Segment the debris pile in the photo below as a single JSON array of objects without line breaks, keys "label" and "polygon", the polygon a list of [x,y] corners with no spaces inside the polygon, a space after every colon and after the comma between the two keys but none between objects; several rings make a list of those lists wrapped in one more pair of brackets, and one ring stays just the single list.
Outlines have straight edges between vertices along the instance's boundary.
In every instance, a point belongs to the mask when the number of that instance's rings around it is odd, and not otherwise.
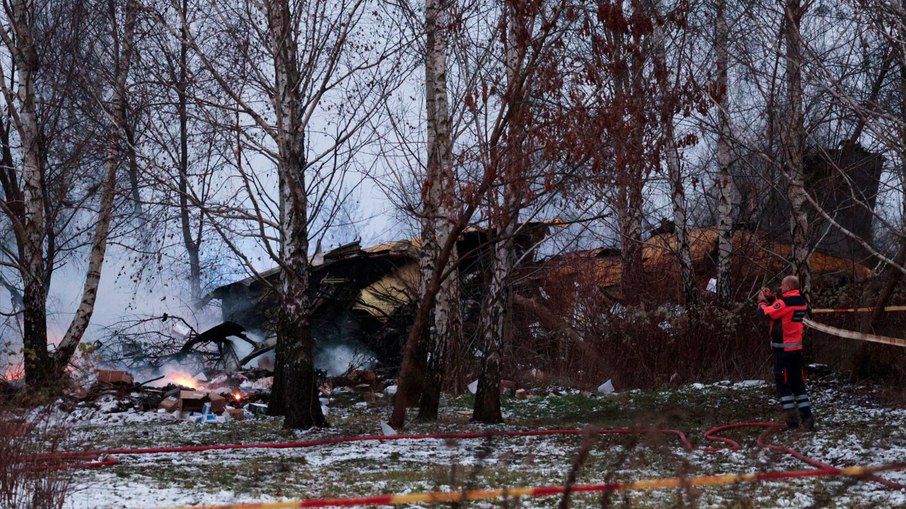
[{"label": "debris pile", "polygon": [[[70,398],[103,414],[113,414],[129,412],[152,414],[166,414],[178,419],[200,424],[244,420],[266,414],[273,383],[273,372],[262,368],[231,372],[207,370],[194,375],[188,371],[173,368],[164,370],[164,374],[138,383],[130,372],[115,370],[98,370],[96,379],[91,387],[70,391]],[[343,375],[325,379],[319,388],[322,411],[328,413],[332,399],[341,394],[360,394],[365,400],[376,404],[383,395],[384,387],[388,382],[381,375],[369,370],[351,370]]]}]

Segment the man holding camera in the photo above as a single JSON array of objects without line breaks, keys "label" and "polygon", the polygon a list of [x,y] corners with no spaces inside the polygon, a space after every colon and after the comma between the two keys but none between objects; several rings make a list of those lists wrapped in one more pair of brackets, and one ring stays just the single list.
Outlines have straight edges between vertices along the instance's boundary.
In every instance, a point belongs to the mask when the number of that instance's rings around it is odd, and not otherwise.
[{"label": "man holding camera", "polygon": [[781,296],[775,297],[769,288],[762,288],[759,297],[758,314],[771,319],[770,331],[772,352],[774,359],[774,372],[778,397],[785,412],[788,428],[793,429],[801,425],[803,429],[811,430],[815,422],[805,384],[802,349],[803,331],[803,320],[811,312],[808,303],[801,295],[799,289],[799,279],[795,276],[787,276],[781,282]]}]

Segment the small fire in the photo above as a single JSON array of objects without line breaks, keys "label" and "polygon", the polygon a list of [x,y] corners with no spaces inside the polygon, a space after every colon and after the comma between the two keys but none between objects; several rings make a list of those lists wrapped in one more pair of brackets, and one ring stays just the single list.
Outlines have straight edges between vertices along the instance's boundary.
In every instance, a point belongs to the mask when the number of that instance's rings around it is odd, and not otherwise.
[{"label": "small fire", "polygon": [[168,382],[185,387],[196,389],[199,387],[199,382],[188,373],[180,371],[174,371],[167,374],[166,379]]},{"label": "small fire", "polygon": [[236,402],[241,402],[242,398],[242,394],[238,391],[236,391],[232,393],[232,396]]},{"label": "small fire", "polygon": [[10,382],[14,382],[22,380],[24,376],[24,371],[22,365],[8,365],[3,374],[3,380]]}]

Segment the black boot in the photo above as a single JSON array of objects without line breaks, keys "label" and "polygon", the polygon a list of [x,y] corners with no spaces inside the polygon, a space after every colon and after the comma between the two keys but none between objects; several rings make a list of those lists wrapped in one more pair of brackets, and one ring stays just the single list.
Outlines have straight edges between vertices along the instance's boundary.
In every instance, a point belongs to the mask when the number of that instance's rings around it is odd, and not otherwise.
[{"label": "black boot", "polygon": [[803,430],[808,431],[813,431],[815,424],[815,419],[814,414],[807,407],[806,409],[800,409],[801,425]]},{"label": "black boot", "polygon": [[787,429],[796,429],[800,426],[799,419],[799,413],[794,409],[786,410],[785,415],[786,422],[787,426]]}]

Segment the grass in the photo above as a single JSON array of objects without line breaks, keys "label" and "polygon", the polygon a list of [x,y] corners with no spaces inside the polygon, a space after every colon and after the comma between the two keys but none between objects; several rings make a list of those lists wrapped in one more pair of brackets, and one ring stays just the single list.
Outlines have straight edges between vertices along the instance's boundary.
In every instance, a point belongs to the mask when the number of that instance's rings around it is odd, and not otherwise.
[{"label": "grass", "polygon": [[[582,438],[554,436],[419,444],[361,443],[344,446],[294,450],[251,450],[156,457],[121,457],[122,463],[108,471],[125,483],[184,489],[188,492],[232,492],[252,499],[263,496],[297,498],[347,496],[418,491],[561,484],[581,444]],[[445,400],[439,423],[410,423],[407,433],[526,429],[579,428],[590,425],[600,428],[665,427],[683,430],[697,448],[703,446],[702,433],[711,427],[731,422],[773,420],[778,414],[771,403],[772,391],[767,385],[751,386],[716,384],[699,388],[653,391],[634,391],[613,395],[590,395],[571,391],[524,400],[505,398],[502,405],[507,424],[488,427],[469,423],[470,395]],[[754,431],[741,431],[731,436],[750,448],[733,453],[706,455],[684,451],[673,436],[604,436],[591,445],[588,461],[578,473],[577,482],[626,481],[677,475],[678,471],[694,475],[783,468],[803,468],[802,463],[754,449]],[[89,430],[98,448],[297,441],[324,436],[341,436],[379,433],[379,422],[389,414],[389,400],[376,407],[359,405],[359,396],[346,395],[332,403],[330,430],[305,433],[282,430],[280,419],[265,417],[216,425],[168,424],[133,424]],[[721,507],[771,507],[770,500],[795,499],[808,482],[740,485],[718,490],[619,494],[613,500],[615,507],[661,507],[686,503],[698,496]],[[872,412],[831,413],[828,408],[820,438],[829,443],[847,439],[865,449],[867,455],[882,444],[901,440],[903,420],[894,420],[875,427],[847,425],[857,420],[871,422]],[[839,495],[840,483],[812,483],[819,488],[815,496],[831,505]],[[784,435],[777,439],[798,446],[808,446],[813,439],[807,435]],[[577,498],[576,507],[599,506],[596,497]],[[530,507],[554,507],[556,499],[528,501]],[[86,482],[97,473],[83,472]],[[841,463],[852,464],[853,458],[841,458]]]}]

